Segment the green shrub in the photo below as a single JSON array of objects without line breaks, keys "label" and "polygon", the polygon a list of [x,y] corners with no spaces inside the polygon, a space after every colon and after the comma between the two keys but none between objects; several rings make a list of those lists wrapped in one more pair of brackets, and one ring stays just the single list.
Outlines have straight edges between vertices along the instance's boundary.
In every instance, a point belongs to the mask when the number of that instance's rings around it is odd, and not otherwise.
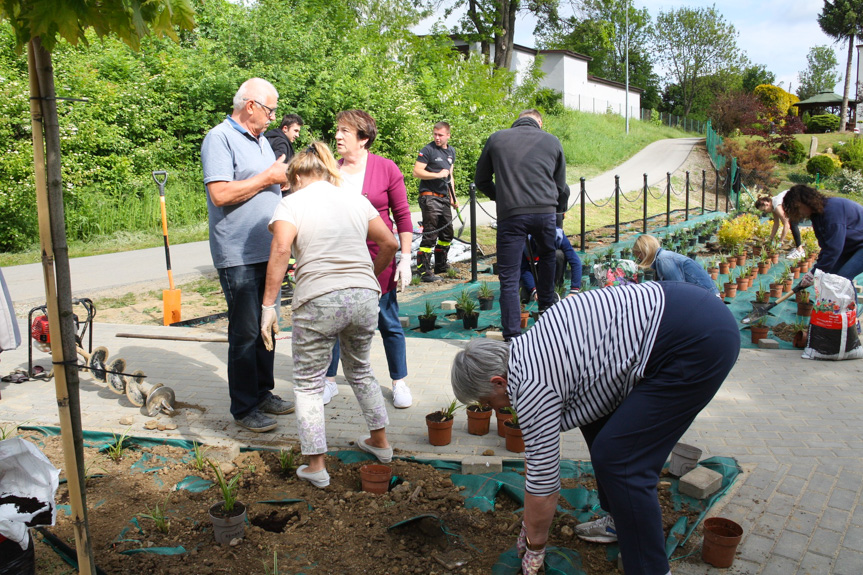
[{"label": "green shrub", "polygon": [[816,155],[808,161],[806,166],[807,172],[813,175],[820,174],[822,179],[826,179],[832,175],[836,168],[833,159],[825,155]]},{"label": "green shrub", "polygon": [[831,177],[827,185],[831,189],[835,189],[843,194],[850,195],[863,195],[863,174],[858,171],[846,169],[842,169]]},{"label": "green shrub", "polygon": [[839,117],[832,114],[812,115],[806,125],[808,133],[821,133],[834,132],[839,129]]},{"label": "green shrub", "polygon": [[806,159],[806,150],[804,145],[796,139],[790,139],[779,146],[779,150],[785,153],[780,155],[780,161],[789,164],[797,164]]},{"label": "green shrub", "polygon": [[834,151],[837,155],[845,167],[848,167],[859,171],[861,165],[863,165],[863,139],[856,137],[847,142],[838,144],[834,146]]}]

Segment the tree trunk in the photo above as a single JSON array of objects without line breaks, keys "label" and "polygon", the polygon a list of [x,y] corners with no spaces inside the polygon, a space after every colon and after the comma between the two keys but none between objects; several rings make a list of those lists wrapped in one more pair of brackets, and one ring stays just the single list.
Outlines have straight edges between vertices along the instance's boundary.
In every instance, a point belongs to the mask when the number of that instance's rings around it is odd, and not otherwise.
[{"label": "tree trunk", "polygon": [[64,457],[72,511],[79,572],[96,574],[86,510],[86,497],[84,489],[83,440],[81,426],[76,340],[71,297],[71,287],[62,190],[59,129],[51,54],[42,47],[41,38],[35,37],[28,46],[28,62],[30,81],[35,173],[37,188],[37,203],[50,333],[55,334],[52,338],[51,352],[54,365],[55,386],[64,450]]},{"label": "tree trunk", "polygon": [[855,35],[852,34],[848,40],[848,54],[844,86],[843,96],[840,113],[840,125],[839,129],[840,133],[846,131],[847,115],[848,110],[849,94],[851,75],[851,71],[853,60],[853,54]]},{"label": "tree trunk", "polygon": [[511,64],[514,41],[514,30],[516,17],[520,4],[520,0],[500,0],[496,21],[495,42],[495,67],[509,69]]}]

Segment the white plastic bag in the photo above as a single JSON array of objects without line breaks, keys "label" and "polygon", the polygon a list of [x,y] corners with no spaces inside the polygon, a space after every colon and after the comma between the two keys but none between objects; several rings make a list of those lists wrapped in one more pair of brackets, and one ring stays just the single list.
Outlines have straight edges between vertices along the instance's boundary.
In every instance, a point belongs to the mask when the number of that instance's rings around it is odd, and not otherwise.
[{"label": "white plastic bag", "polygon": [[56,517],[55,495],[59,482],[58,478],[60,473],[34,444],[19,437],[16,437],[0,441],[0,534],[11,540],[16,541],[25,551],[29,544],[29,527],[41,525],[54,525]]},{"label": "white plastic bag", "polygon": [[637,277],[638,267],[635,261],[624,259],[607,262],[601,262],[593,265],[593,274],[597,281],[597,285],[604,287],[616,285],[623,285],[637,282]]},{"label": "white plastic bag", "polygon": [[814,283],[816,299],[810,319],[809,337],[802,357],[809,359],[833,360],[854,359],[863,357],[863,351],[857,331],[857,315],[856,294],[852,282],[843,277],[816,270]]}]

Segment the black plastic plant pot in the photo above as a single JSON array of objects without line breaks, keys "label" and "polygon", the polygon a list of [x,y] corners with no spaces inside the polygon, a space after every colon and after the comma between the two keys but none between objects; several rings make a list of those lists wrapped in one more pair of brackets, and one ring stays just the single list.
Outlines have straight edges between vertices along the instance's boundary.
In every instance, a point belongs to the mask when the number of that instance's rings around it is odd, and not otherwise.
[{"label": "black plastic plant pot", "polygon": [[437,316],[426,317],[424,316],[418,316],[420,330],[422,333],[426,333],[436,329],[436,324],[435,326]]}]

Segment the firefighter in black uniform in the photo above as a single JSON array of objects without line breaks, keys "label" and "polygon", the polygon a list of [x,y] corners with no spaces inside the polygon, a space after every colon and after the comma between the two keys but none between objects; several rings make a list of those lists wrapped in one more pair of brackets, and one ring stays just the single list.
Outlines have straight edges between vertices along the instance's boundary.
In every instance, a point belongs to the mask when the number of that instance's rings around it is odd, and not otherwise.
[{"label": "firefighter in black uniform", "polygon": [[[435,124],[433,130],[433,140],[420,151],[413,169],[413,176],[420,179],[419,190],[419,203],[422,213],[423,228],[434,233],[424,233],[417,255],[417,268],[423,282],[433,282],[442,280],[436,274],[445,274],[449,268],[447,257],[453,237],[451,206],[456,207],[453,185],[453,167],[456,153],[454,148],[448,144],[450,137],[450,124],[442,121]],[[431,267],[432,250],[434,254],[434,268]]]}]

